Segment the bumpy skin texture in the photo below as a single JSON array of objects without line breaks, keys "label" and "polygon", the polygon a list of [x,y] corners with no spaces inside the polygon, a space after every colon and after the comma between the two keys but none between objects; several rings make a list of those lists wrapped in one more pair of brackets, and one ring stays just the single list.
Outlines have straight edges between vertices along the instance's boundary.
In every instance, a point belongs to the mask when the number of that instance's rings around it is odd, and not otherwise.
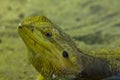
[{"label": "bumpy skin texture", "polygon": [[36,17],[32,17],[24,19],[21,23],[18,28],[18,32],[21,37],[25,43],[29,51],[29,59],[32,64],[36,69],[36,70],[40,72],[40,76],[37,78],[40,80],[53,80],[51,79],[59,80],[59,78],[62,80],[97,80],[105,78],[111,76],[120,72],[119,68],[120,66],[118,65],[116,65],[110,64],[110,61],[103,59],[98,58],[91,56],[85,54],[79,50],[69,36],[65,33],[58,27],[50,21],[50,20],[43,16],[34,16]]}]

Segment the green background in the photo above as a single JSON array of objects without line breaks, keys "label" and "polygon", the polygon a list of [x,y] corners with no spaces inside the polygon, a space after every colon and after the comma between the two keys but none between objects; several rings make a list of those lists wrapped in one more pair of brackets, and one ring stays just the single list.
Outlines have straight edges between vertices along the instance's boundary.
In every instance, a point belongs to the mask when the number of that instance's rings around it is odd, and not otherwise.
[{"label": "green background", "polygon": [[71,36],[79,48],[84,51],[90,55],[94,55],[94,56],[107,58],[112,59],[117,59],[116,63],[120,64],[120,12],[120,0],[0,0],[0,80],[35,80],[37,76],[38,72],[34,69],[27,59],[27,50],[23,42],[17,32],[17,27],[23,18],[25,18],[29,16],[40,15],[44,15],[48,17],[53,22],[59,26],[67,33]]}]

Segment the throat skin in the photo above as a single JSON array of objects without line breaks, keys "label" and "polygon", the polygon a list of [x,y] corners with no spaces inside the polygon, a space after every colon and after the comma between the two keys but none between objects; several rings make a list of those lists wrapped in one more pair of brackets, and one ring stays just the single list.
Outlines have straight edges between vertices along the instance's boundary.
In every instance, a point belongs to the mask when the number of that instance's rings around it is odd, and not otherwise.
[{"label": "throat skin", "polygon": [[[73,80],[78,80],[82,79],[89,80],[98,80],[109,77],[110,76],[114,74],[116,74],[112,72],[110,66],[107,62],[107,61],[100,58],[95,57],[87,55],[88,54],[85,54],[82,52],[78,50],[79,51],[75,51],[80,54],[76,56],[78,56],[77,59],[78,61],[77,62],[78,66],[77,64],[78,67],[82,67],[82,70],[81,69],[79,70],[78,68],[78,70],[80,73],[74,74],[70,75],[73,77],[68,77],[65,79]],[[41,62],[45,62],[41,59],[40,60],[40,55],[38,54],[36,55],[34,51],[29,50],[29,59],[32,64],[36,69],[38,71],[42,74],[43,72],[43,76],[46,76],[49,77],[45,80],[49,79],[47,80],[51,79],[51,76],[55,73],[53,72],[52,74],[52,71],[48,71],[49,69],[45,69],[49,72],[48,73],[44,74],[44,71],[46,70],[42,70],[42,68],[44,64]],[[65,76],[63,76],[55,74],[57,77],[55,78],[63,77],[65,78]],[[85,76],[84,74],[81,74],[82,71],[83,71],[85,72]],[[39,69],[38,67],[39,64]],[[48,68],[50,67],[45,67]],[[48,74],[49,73],[49,76]]]},{"label": "throat skin", "polygon": [[[77,63],[80,68],[82,65],[82,70],[80,70],[81,72],[84,71],[86,75],[78,73],[79,74],[75,74],[71,75],[74,77],[66,77],[69,78],[71,80],[75,80],[73,79],[78,80],[82,79],[91,80],[98,80],[109,77],[110,76],[114,74],[111,70],[110,67],[106,61],[98,58],[87,55],[80,52],[78,52],[82,55],[79,55],[78,59],[78,63]],[[38,71],[42,74],[42,62],[41,62],[42,60],[38,57],[41,55],[35,55],[33,51],[29,50],[29,54],[27,55],[29,55],[29,59],[32,64],[36,69]],[[48,74],[44,74],[44,76],[47,76],[48,78],[48,80],[52,78],[51,77],[53,74],[52,71],[50,71],[52,74],[48,76]],[[41,65],[41,68],[39,68],[38,69],[38,64],[39,66],[40,67]],[[57,75],[57,77],[62,77],[59,75]],[[51,74],[49,72],[47,73]],[[49,68],[48,66],[47,68]]]}]

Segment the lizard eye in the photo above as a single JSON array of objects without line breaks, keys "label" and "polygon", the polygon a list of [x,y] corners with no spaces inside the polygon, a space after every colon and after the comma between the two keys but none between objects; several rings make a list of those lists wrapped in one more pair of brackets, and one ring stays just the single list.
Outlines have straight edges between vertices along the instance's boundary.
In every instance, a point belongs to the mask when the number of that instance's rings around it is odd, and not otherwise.
[{"label": "lizard eye", "polygon": [[52,35],[52,33],[51,32],[47,32],[46,35],[47,37],[51,37]]},{"label": "lizard eye", "polygon": [[63,52],[62,54],[64,58],[68,58],[69,56],[68,57],[68,52],[64,51]]}]

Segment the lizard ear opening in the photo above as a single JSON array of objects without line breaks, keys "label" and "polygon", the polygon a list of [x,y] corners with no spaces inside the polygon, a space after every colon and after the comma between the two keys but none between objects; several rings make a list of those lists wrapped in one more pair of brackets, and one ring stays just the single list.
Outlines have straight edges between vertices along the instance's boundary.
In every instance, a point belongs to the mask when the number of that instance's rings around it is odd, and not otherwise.
[{"label": "lizard ear opening", "polygon": [[64,58],[68,58],[69,57],[68,52],[65,51],[64,50],[62,54]]}]

